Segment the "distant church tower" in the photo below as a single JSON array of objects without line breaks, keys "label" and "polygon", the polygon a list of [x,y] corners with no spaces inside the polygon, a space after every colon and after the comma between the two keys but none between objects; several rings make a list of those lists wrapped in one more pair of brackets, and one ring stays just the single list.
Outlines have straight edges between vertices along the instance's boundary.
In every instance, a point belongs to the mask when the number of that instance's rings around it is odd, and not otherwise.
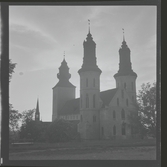
[{"label": "distant church tower", "polygon": [[54,121],[59,116],[59,112],[62,107],[65,103],[66,101],[70,100],[75,99],[75,86],[69,82],[70,77],[71,79],[71,74],[69,72],[69,68],[65,59],[65,55],[64,54],[64,58],[62,62],[60,67],[59,68],[59,73],[57,75],[57,79],[58,77],[59,81],[53,88],[53,104],[52,121]]},{"label": "distant church tower", "polygon": [[118,72],[114,75],[114,77],[116,81],[116,87],[122,89],[122,90],[126,90],[129,95],[129,96],[132,100],[134,103],[136,100],[136,81],[137,75],[132,69],[132,67],[130,57],[130,50],[127,45],[125,40],[124,33],[123,36],[123,40],[121,48],[119,50],[119,68]]},{"label": "distant church tower", "polygon": [[39,106],[39,101],[37,99],[37,103],[35,115],[35,121],[40,121],[40,117]]},{"label": "distant church tower", "polygon": [[100,75],[102,71],[99,69],[96,63],[96,44],[93,40],[92,36],[90,32],[90,25],[89,27],[89,31],[86,39],[83,43],[84,52],[83,63],[82,67],[78,72],[80,76],[80,122],[78,126],[78,130],[81,134],[81,138],[86,139],[99,139],[99,111],[100,91]]}]

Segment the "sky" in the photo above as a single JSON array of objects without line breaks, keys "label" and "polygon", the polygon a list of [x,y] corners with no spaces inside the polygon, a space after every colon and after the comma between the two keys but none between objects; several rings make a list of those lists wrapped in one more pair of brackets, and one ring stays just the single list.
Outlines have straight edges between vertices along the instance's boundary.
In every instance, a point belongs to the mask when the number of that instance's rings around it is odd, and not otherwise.
[{"label": "sky", "polygon": [[13,63],[17,63],[16,67],[11,80],[9,90],[9,101],[13,106],[17,110],[20,112],[31,109],[36,108],[37,98],[39,99],[39,108],[42,120],[43,121],[51,121],[52,117],[52,88],[58,83],[57,73],[63,59],[64,51],[65,53],[65,58],[70,69],[71,77],[70,82],[76,86],[76,97],[79,97],[80,87],[78,70],[81,68],[83,59],[83,42],[86,38],[88,33],[88,18],[90,21],[90,31],[96,44],[96,49],[97,65],[102,71],[100,78],[100,91],[116,88],[115,80],[113,76],[118,71],[119,65],[119,49],[121,46],[123,38],[122,28],[124,28],[126,42],[131,51],[131,56],[132,68],[138,75],[136,82],[137,92],[140,88],[142,83],[152,82],[156,81],[156,6],[9,6],[9,56]]}]

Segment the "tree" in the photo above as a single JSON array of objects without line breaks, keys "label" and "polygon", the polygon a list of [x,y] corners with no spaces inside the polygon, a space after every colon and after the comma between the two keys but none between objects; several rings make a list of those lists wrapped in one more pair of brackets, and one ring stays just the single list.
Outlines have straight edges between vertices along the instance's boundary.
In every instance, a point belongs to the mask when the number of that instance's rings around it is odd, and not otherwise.
[{"label": "tree", "polygon": [[16,140],[17,138],[17,133],[19,129],[19,122],[22,116],[22,114],[17,111],[19,110],[14,110],[11,104],[9,106],[9,124],[10,138],[12,140]]},{"label": "tree", "polygon": [[11,104],[10,103],[9,112],[10,112],[9,115],[9,127],[11,131],[13,131],[18,130],[19,126],[19,120],[21,119],[22,115],[22,114],[17,111],[19,110],[13,110],[13,108]]},{"label": "tree", "polygon": [[47,130],[47,133],[46,133],[48,141],[51,142],[62,142],[69,141],[73,139],[73,136],[76,136],[77,133],[75,129],[75,125],[72,123],[66,120],[60,119],[56,119],[55,121],[50,124]]},{"label": "tree", "polygon": [[145,83],[147,84],[142,84],[141,89],[138,94],[137,98],[139,111],[139,115],[141,123],[144,126],[148,129],[148,133],[154,136],[156,135],[156,113],[157,115],[156,108],[156,83],[153,83],[152,85],[149,83]]},{"label": "tree", "polygon": [[132,137],[134,137],[140,135],[140,136],[143,140],[144,136],[146,136],[148,130],[146,126],[143,124],[142,123],[142,117],[140,117],[138,113],[139,113],[139,108],[137,103],[134,104],[134,105],[136,109],[137,110],[131,110],[129,116],[128,114],[129,126],[131,127],[131,131]]},{"label": "tree", "polygon": [[22,123],[20,131],[20,138],[24,138],[29,139],[27,138],[32,138],[32,134],[34,127],[32,126],[33,118],[35,111],[35,109],[31,109],[33,110],[23,111],[22,116]]},{"label": "tree", "polygon": [[146,83],[141,85],[141,90],[139,90],[139,92],[137,96],[137,102],[133,104],[136,109],[136,111],[130,111],[130,115],[128,116],[129,120],[129,123],[131,127],[132,135],[137,135],[138,133],[141,137],[142,138],[148,134],[155,136],[156,128],[156,85],[154,82],[152,86],[150,83]]},{"label": "tree", "polygon": [[23,111],[22,116],[22,124],[25,124],[33,120],[34,114],[36,110],[37,109],[32,109],[30,110],[26,111],[28,110]]},{"label": "tree", "polygon": [[[16,110],[13,110],[12,104],[9,104],[9,136],[11,140],[14,140],[18,137],[16,136],[19,126],[19,120],[20,120],[22,115]],[[14,69],[16,65],[16,63],[12,63],[11,59],[9,59],[9,83],[12,76],[12,73],[14,73]]]},{"label": "tree", "polygon": [[11,80],[12,74],[13,72],[14,74],[14,68],[16,67],[16,63],[12,63],[11,59],[9,59],[9,82]]}]

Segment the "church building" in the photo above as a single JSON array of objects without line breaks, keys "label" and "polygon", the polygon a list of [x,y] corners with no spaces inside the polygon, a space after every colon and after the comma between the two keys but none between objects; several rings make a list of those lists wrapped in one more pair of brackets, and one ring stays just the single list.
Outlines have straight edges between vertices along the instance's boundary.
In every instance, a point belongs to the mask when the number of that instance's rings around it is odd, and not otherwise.
[{"label": "church building", "polygon": [[[130,56],[130,52],[123,34],[123,40],[121,48],[119,50],[119,70],[114,76],[116,83],[116,88],[111,89],[104,91],[100,91],[100,76],[103,70],[98,67],[96,59],[96,45],[90,32],[90,26],[86,39],[83,43],[83,62],[82,66],[78,71],[80,78],[80,98],[75,98],[75,87],[69,80],[71,76],[65,57],[64,58],[59,69],[59,73],[56,75],[59,81],[53,88],[53,101],[52,122],[56,119],[63,119],[71,121],[76,122],[78,132],[79,132],[82,139],[91,139],[95,140],[102,139],[107,139],[130,138],[133,134],[133,128],[129,120],[129,115],[132,113],[138,113],[135,106],[136,98],[136,82],[137,74],[132,70],[132,66]],[[39,112],[36,117],[38,120]]]}]

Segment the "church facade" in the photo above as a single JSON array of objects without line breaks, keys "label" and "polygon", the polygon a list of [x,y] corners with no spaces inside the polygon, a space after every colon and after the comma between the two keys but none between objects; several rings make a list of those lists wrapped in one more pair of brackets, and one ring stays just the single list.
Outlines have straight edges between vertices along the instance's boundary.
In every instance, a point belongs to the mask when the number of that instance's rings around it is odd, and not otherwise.
[{"label": "church facade", "polygon": [[132,66],[130,58],[130,50],[127,45],[125,40],[123,36],[122,46],[119,50],[119,68],[118,72],[114,76],[116,83],[116,88],[111,89],[104,91],[100,91],[100,76],[102,71],[98,66],[96,60],[96,44],[93,39],[89,29],[86,39],[83,43],[83,63],[81,69],[77,70],[80,77],[80,98],[75,98],[75,87],[69,80],[71,76],[69,72],[69,68],[65,59],[62,62],[57,75],[59,81],[53,88],[53,101],[52,122],[56,119],[64,119],[76,122],[78,131],[82,139],[91,139],[95,140],[100,139],[130,138],[133,134],[133,128],[129,120],[129,116],[132,114],[138,114],[135,106],[136,98],[136,82],[137,74],[132,70]]}]

